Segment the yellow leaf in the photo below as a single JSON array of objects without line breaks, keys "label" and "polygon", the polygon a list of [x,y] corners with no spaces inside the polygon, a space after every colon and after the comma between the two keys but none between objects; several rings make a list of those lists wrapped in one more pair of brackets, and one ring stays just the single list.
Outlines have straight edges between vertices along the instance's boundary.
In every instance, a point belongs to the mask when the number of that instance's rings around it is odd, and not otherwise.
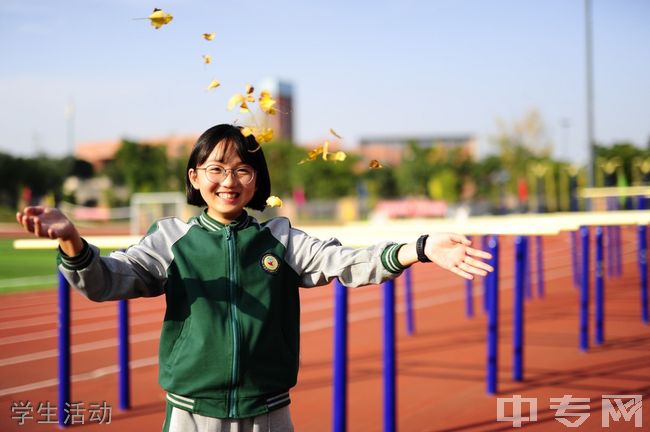
[{"label": "yellow leaf", "polygon": [[211,55],[207,54],[202,56],[205,65],[206,64],[210,64],[212,60],[211,59]]},{"label": "yellow leaf", "polygon": [[323,145],[322,146],[322,159],[326,161],[328,158],[328,153],[329,153],[328,149],[329,145],[329,141],[324,141]]},{"label": "yellow leaf", "polygon": [[239,93],[234,95],[229,99],[227,107],[228,107],[228,110],[232,110],[236,104],[240,104],[240,112],[249,112],[247,102],[254,102],[255,98],[253,94],[254,88],[249,84],[248,84],[245,91],[245,95],[239,94]]},{"label": "yellow leaf", "polygon": [[272,207],[282,207],[283,204],[281,199],[276,196],[269,196],[266,201],[267,206]]},{"label": "yellow leaf", "polygon": [[237,105],[244,103],[244,97],[240,94],[234,94],[229,100],[227,104],[228,111],[229,110],[231,110]]},{"label": "yellow leaf", "polygon": [[203,33],[203,38],[208,41],[212,41],[215,37],[216,36],[215,32],[210,32],[212,33]]},{"label": "yellow leaf", "polygon": [[212,90],[220,86],[220,82],[219,81],[215,79],[216,80],[212,80],[207,89],[208,90]]},{"label": "yellow leaf", "polygon": [[173,16],[167,13],[160,9],[155,8],[152,14],[147,18],[151,21],[151,25],[158,29],[164,25],[168,24],[173,18]]},{"label": "yellow leaf", "polygon": [[276,114],[277,112],[274,106],[277,102],[277,101],[273,99],[268,91],[264,90],[260,93],[259,101],[261,109],[266,113],[272,115]]},{"label": "yellow leaf", "polygon": [[263,144],[269,142],[273,139],[273,132],[274,132],[272,128],[266,128],[261,131],[255,135],[256,139],[259,144]]},{"label": "yellow leaf", "polygon": [[331,128],[330,127],[329,131],[332,135],[340,139],[342,139],[342,137],[338,134]]},{"label": "yellow leaf", "polygon": [[383,167],[383,166],[378,160],[374,160],[374,159],[369,162],[369,168],[374,169],[378,169]]},{"label": "yellow leaf", "polygon": [[255,134],[255,128],[253,127],[246,126],[241,129],[242,134],[246,137],[250,136],[251,134]]},{"label": "yellow leaf", "polygon": [[347,154],[342,151],[338,151],[334,153],[329,153],[326,158],[326,160],[339,161],[341,162],[346,160]]},{"label": "yellow leaf", "polygon": [[320,146],[315,149],[308,152],[308,154],[307,159],[304,159],[299,162],[299,164],[302,164],[306,162],[315,160],[319,155],[323,153],[323,146]]}]

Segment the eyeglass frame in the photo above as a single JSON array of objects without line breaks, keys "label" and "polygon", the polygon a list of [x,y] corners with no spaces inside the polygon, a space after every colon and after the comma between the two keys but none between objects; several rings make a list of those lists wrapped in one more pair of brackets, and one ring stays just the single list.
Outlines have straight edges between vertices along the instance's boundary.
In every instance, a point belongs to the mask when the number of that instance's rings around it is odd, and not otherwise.
[{"label": "eyeglass frame", "polygon": [[[252,183],[256,176],[256,170],[252,167],[248,165],[243,165],[233,168],[226,168],[222,166],[214,164],[216,165],[210,165],[206,167],[200,168],[195,168],[195,170],[203,170],[205,173],[205,178],[210,182],[214,184],[220,183],[226,180],[230,171],[231,178],[235,179],[238,182],[243,185],[248,185]],[[237,176],[236,171],[242,168],[249,168],[252,173],[251,179],[246,183],[242,182],[240,178]],[[215,181],[211,180],[208,174],[208,169],[212,168],[215,167],[222,169],[224,172],[220,181]]]}]

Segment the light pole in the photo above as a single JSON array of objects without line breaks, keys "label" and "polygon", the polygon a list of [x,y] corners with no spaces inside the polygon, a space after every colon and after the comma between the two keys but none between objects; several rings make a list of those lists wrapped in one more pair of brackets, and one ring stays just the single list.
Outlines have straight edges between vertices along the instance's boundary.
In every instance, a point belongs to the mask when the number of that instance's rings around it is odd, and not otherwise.
[{"label": "light pole", "polygon": [[586,86],[587,124],[588,158],[588,186],[594,187],[595,183],[595,148],[593,139],[594,131],[593,96],[593,71],[592,48],[592,43],[591,0],[585,0],[585,21],[586,65]]}]

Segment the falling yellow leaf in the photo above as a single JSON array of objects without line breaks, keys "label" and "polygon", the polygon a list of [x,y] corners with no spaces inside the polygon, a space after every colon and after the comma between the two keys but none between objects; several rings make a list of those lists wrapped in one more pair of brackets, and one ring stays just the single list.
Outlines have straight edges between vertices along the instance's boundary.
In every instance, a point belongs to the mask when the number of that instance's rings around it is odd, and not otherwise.
[{"label": "falling yellow leaf", "polygon": [[241,130],[242,134],[246,137],[253,135],[258,143],[259,145],[269,142],[273,139],[273,134],[274,132],[272,128],[263,128],[259,129],[253,126],[244,126]]},{"label": "falling yellow leaf", "polygon": [[216,80],[212,80],[207,89],[208,90],[212,90],[220,86],[220,82],[219,81],[215,79]]},{"label": "falling yellow leaf", "polygon": [[260,144],[264,144],[270,142],[273,138],[273,132],[274,132],[272,128],[265,128],[255,134],[256,141]]},{"label": "falling yellow leaf", "polygon": [[268,114],[273,115],[277,113],[277,111],[274,106],[278,102],[273,99],[268,91],[264,90],[260,94],[259,100],[260,106],[263,111]]},{"label": "falling yellow leaf", "polygon": [[212,41],[215,38],[216,34],[215,32],[210,32],[212,33],[203,33],[203,38],[208,41]]},{"label": "falling yellow leaf", "polygon": [[322,159],[326,161],[329,150],[329,141],[324,141],[324,142],[322,146]]},{"label": "falling yellow leaf", "polygon": [[267,206],[272,207],[282,207],[283,204],[281,199],[276,196],[269,196],[266,201]]},{"label": "falling yellow leaf", "polygon": [[339,139],[342,139],[342,137],[338,134],[331,128],[330,127],[329,131],[332,135]]},{"label": "falling yellow leaf", "polygon": [[235,106],[242,103],[244,99],[242,95],[240,94],[234,94],[229,100],[227,106],[228,110],[232,110]]},{"label": "falling yellow leaf", "polygon": [[151,25],[158,29],[164,25],[165,25],[172,21],[173,16],[167,13],[160,9],[155,8],[152,14],[147,18],[151,21]]},{"label": "falling yellow leaf", "polygon": [[310,151],[308,154],[309,161],[310,160],[315,160],[318,156],[324,152],[324,150],[323,146],[320,146],[315,149]]},{"label": "falling yellow leaf", "polygon": [[211,57],[211,55],[207,54],[202,56],[205,65],[206,64],[210,64],[212,60]]},{"label": "falling yellow leaf", "polygon": [[308,152],[307,159],[304,159],[298,162],[298,164],[303,164],[307,162],[315,160],[317,157],[323,153],[323,146],[320,146]]},{"label": "falling yellow leaf", "polygon": [[347,158],[347,154],[342,151],[338,151],[334,153],[329,153],[327,156],[327,160],[338,161],[342,162],[343,161]]},{"label": "falling yellow leaf", "polygon": [[374,160],[374,159],[369,162],[369,168],[374,169],[378,169],[383,167],[383,166],[378,160]]},{"label": "falling yellow leaf", "polygon": [[236,105],[240,105],[240,112],[249,112],[247,102],[254,102],[255,100],[253,93],[254,89],[250,84],[248,84],[245,91],[245,95],[240,94],[238,93],[232,96],[229,100],[227,106],[228,110],[232,110]]},{"label": "falling yellow leaf", "polygon": [[[300,160],[298,164],[303,164],[303,163],[316,160],[320,155],[324,161],[330,160],[334,160],[334,156],[328,151],[329,145],[329,141],[324,141],[322,145],[308,152],[307,159]],[[346,156],[342,156],[344,160]]]}]

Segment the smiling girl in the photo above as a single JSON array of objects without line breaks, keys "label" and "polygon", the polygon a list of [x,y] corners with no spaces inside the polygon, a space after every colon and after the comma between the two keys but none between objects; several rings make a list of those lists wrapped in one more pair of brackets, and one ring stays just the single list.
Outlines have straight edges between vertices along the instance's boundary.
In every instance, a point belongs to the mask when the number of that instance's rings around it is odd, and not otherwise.
[{"label": "smiling girl", "polygon": [[405,268],[418,261],[433,262],[465,278],[486,274],[493,269],[481,260],[491,258],[488,253],[471,248],[466,237],[453,234],[422,235],[416,242],[405,244],[385,242],[358,249],[342,246],[337,239],[319,240],[293,227],[287,218],[274,218],[262,223],[247,214],[245,207],[262,211],[270,194],[270,178],[264,154],[253,136],[245,137],[238,126],[216,125],[202,134],[193,148],[187,164],[186,190],[188,203],[205,208],[200,215],[185,222],[176,218],[166,218],[155,223],[141,241],[124,252],[114,252],[108,257],[101,257],[98,249],[84,240],[72,223],[57,208],[29,207],[17,214],[17,221],[37,236],[59,239],[59,268],[72,285],[91,300],[100,301],[166,295],[166,311],[161,333],[159,355],[159,382],[168,395],[164,431],[293,431],[289,409],[290,389],[296,385],[299,362],[299,288],[325,285],[335,278],[350,287],[379,283],[399,276]]}]

